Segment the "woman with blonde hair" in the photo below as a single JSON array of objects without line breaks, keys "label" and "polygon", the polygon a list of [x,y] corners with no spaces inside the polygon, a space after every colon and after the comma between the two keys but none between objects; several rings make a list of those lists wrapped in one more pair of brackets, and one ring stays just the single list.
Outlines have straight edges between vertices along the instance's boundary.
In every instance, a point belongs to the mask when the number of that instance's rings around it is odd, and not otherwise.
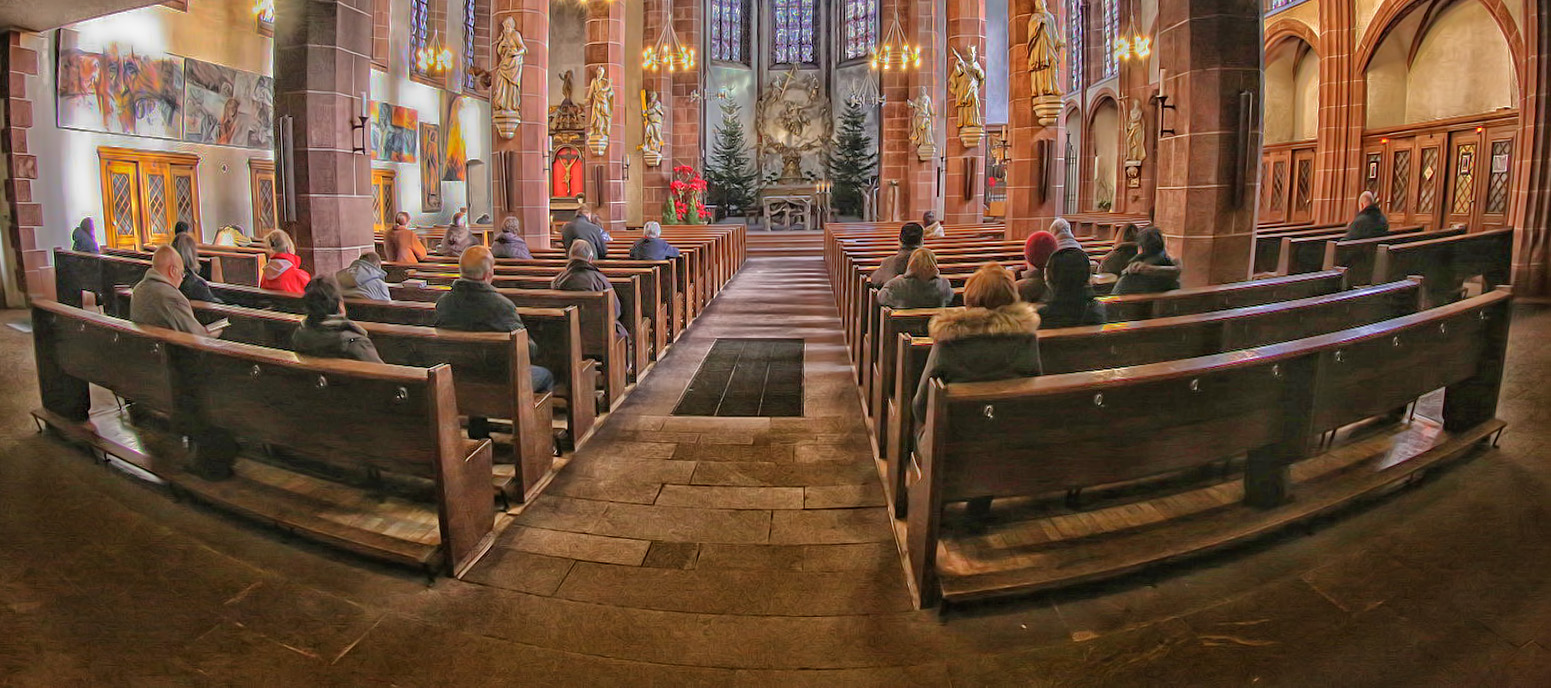
[{"label": "woman with blonde hair", "polygon": [[283,291],[296,294],[304,294],[305,287],[311,280],[311,275],[301,267],[301,259],[295,253],[295,244],[291,237],[283,230],[277,229],[264,236],[263,245],[269,256],[262,273],[259,286],[264,289]]},{"label": "woman with blonde hair", "polygon": [[953,295],[951,284],[946,279],[941,277],[935,256],[929,249],[919,248],[912,252],[904,273],[888,280],[877,295],[879,304],[898,309],[945,307],[951,303]]}]

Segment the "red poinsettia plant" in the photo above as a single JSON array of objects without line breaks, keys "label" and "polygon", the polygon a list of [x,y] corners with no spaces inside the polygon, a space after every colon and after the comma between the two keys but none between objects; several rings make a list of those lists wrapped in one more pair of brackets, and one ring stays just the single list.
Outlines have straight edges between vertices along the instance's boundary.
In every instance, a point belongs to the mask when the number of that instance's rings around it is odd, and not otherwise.
[{"label": "red poinsettia plant", "polygon": [[696,173],[692,167],[686,165],[673,168],[674,179],[670,183],[670,198],[663,211],[663,224],[703,224],[711,219],[712,213],[703,205],[707,186],[706,181]]}]

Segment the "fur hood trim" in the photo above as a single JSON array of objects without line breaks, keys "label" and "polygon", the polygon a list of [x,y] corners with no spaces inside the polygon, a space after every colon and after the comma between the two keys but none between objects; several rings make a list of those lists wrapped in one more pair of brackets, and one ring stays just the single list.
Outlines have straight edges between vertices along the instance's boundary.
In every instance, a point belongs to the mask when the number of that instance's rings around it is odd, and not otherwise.
[{"label": "fur hood trim", "polygon": [[933,318],[929,326],[929,331],[934,340],[942,342],[984,335],[1032,334],[1039,329],[1040,318],[1031,304],[1019,302],[996,309],[970,308],[946,311]]}]

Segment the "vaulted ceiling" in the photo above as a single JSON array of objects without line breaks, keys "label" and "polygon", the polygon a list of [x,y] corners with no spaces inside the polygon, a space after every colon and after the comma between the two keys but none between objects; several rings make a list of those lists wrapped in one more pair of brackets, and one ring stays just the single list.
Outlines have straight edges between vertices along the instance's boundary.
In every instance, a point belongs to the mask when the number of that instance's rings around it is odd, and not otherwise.
[{"label": "vaulted ceiling", "polygon": [[159,3],[154,0],[0,0],[0,30],[42,31],[109,14]]}]

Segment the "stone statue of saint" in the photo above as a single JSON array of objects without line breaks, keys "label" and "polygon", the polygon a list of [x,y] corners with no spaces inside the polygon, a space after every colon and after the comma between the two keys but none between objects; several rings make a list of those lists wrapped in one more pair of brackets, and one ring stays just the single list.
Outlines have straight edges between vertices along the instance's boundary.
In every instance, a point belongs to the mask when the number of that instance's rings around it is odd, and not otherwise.
[{"label": "stone statue of saint", "polygon": [[561,88],[563,98],[562,99],[563,102],[572,102],[573,96],[573,70],[567,70],[560,75],[562,83]]},{"label": "stone statue of saint", "polygon": [[508,16],[502,23],[501,32],[495,47],[497,61],[493,76],[491,99],[492,108],[497,111],[520,112],[522,70],[528,50],[522,37],[515,29],[514,19]]},{"label": "stone statue of saint", "polygon": [[1146,160],[1146,131],[1139,102],[1137,99],[1132,99],[1129,111],[1126,133],[1126,162],[1141,162]]},{"label": "stone statue of saint", "polygon": [[922,87],[918,98],[906,102],[912,111],[911,143],[919,148],[935,147],[935,138],[933,134],[933,118],[931,98],[926,87]]},{"label": "stone statue of saint", "polygon": [[1031,81],[1033,97],[1051,96],[1060,97],[1063,92],[1059,82],[1058,73],[1061,51],[1065,47],[1056,17],[1049,11],[1046,0],[1035,0],[1033,12],[1028,22],[1028,68]]},{"label": "stone statue of saint", "polygon": [[642,149],[649,162],[654,157],[660,162],[662,149],[664,145],[664,133],[665,109],[658,92],[643,92],[643,115],[644,129]]},{"label": "stone statue of saint", "polygon": [[980,89],[986,78],[984,70],[978,63],[978,46],[970,45],[968,60],[954,48],[953,53],[956,63],[950,78],[949,86],[957,107],[960,127],[979,127],[983,125]]},{"label": "stone statue of saint", "polygon": [[606,75],[603,67],[598,67],[592,80],[589,85],[587,98],[590,109],[588,128],[588,136],[607,138],[611,128],[614,103],[614,89],[610,80]]}]

